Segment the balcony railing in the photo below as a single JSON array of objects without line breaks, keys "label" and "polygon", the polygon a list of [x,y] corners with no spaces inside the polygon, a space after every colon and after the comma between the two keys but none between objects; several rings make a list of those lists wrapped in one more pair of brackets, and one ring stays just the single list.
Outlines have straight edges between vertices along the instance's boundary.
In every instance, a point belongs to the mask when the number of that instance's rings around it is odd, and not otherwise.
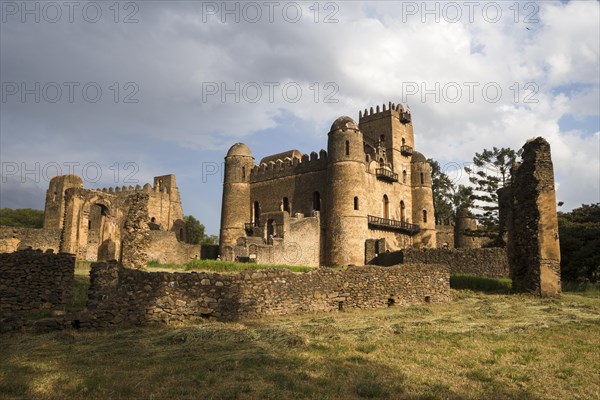
[{"label": "balcony railing", "polygon": [[406,145],[402,145],[400,149],[401,150],[401,154],[408,156],[412,155],[413,153],[413,148],[410,146]]},{"label": "balcony railing", "polygon": [[397,182],[398,180],[398,174],[393,172],[390,170],[386,168],[377,168],[376,171],[376,175],[378,179],[380,179],[392,182]]},{"label": "balcony railing", "polygon": [[369,215],[368,218],[368,224],[370,228],[375,228],[385,230],[389,230],[400,231],[405,232],[409,234],[414,234],[419,233],[420,229],[419,225],[415,224],[407,223],[409,222],[395,220]]},{"label": "balcony railing", "polygon": [[405,124],[411,122],[411,115],[409,112],[405,111],[401,112],[400,113],[400,121]]}]

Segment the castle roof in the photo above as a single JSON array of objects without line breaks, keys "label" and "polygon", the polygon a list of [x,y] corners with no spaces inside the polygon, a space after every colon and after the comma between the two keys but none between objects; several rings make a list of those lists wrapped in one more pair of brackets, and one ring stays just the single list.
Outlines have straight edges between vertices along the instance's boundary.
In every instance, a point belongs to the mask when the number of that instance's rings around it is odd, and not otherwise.
[{"label": "castle roof", "polygon": [[228,158],[230,156],[247,156],[252,157],[252,154],[248,146],[243,143],[238,142],[233,145],[229,150],[227,154]]},{"label": "castle roof", "polygon": [[347,116],[341,116],[335,120],[331,127],[330,132],[334,132],[334,131],[339,130],[346,131],[344,130],[351,129],[358,130],[358,126],[355,121],[351,118]]},{"label": "castle roof", "polygon": [[260,164],[267,163],[267,164],[272,161],[274,162],[278,160],[285,160],[285,158],[289,158],[291,159],[295,158],[300,159],[302,158],[302,153],[296,149],[292,149],[284,152],[268,156],[263,158],[260,162]]},{"label": "castle roof", "polygon": [[411,160],[412,163],[421,162],[427,162],[427,160],[425,156],[421,153],[417,151],[413,151],[412,157]]}]

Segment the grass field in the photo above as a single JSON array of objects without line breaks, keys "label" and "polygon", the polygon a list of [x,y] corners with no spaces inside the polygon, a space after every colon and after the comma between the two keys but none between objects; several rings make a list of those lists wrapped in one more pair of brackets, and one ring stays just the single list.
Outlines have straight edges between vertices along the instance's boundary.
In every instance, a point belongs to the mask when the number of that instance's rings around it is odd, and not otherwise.
[{"label": "grass field", "polygon": [[296,272],[305,272],[316,268],[317,267],[278,265],[271,265],[251,263],[246,263],[212,260],[192,260],[184,264],[161,264],[154,261],[150,261],[147,266],[149,271],[176,272],[190,271],[203,272],[234,273],[249,269],[269,269],[273,268],[278,269],[287,269]]},{"label": "grass field", "polygon": [[[349,311],[332,314],[317,314],[243,321],[236,323],[215,323],[93,332],[67,331],[40,334],[0,334],[0,398],[53,399],[430,399],[598,399],[600,389],[600,298],[568,293],[560,299],[539,299],[527,296],[454,290],[454,303],[403,308],[393,307],[376,311]],[[77,268],[84,275],[85,265]]]}]

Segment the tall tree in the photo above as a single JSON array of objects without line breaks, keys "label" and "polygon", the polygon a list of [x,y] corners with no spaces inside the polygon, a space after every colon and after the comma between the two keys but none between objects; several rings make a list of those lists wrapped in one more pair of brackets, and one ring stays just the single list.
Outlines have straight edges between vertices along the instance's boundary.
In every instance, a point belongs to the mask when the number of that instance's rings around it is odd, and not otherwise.
[{"label": "tall tree", "polygon": [[471,188],[461,185],[456,186],[447,174],[443,172],[439,163],[432,159],[427,159],[431,167],[432,179],[432,187],[434,207],[434,212],[436,223],[441,223],[454,219],[460,210],[469,210],[473,203],[471,197],[473,192]]},{"label": "tall tree", "polygon": [[500,232],[498,224],[498,201],[497,190],[510,182],[510,168],[516,160],[521,154],[522,150],[516,151],[510,148],[499,148],[493,147],[492,150],[484,149],[482,153],[476,153],[473,159],[473,166],[464,168],[469,175],[469,181],[471,182],[473,191],[472,198],[474,208],[480,211],[474,215],[483,228],[482,235],[496,240],[499,236]]},{"label": "tall tree", "polygon": [[204,225],[199,222],[195,217],[189,215],[184,217],[185,225],[186,237],[186,241],[191,244],[200,244],[205,236],[205,229]]},{"label": "tall tree", "polygon": [[561,280],[571,282],[587,280],[593,282],[597,282],[600,278],[600,203],[588,205],[584,204],[568,213],[562,212],[558,212],[558,221],[560,242],[561,258]]}]

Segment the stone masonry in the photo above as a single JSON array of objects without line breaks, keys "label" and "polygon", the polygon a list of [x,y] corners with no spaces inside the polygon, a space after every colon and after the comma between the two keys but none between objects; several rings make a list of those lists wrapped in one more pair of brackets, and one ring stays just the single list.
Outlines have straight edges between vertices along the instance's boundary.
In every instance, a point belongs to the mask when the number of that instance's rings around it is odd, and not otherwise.
[{"label": "stone masonry", "polygon": [[13,313],[20,314],[45,309],[49,309],[63,306],[71,299],[74,280],[75,257],[71,254],[46,252],[39,250],[23,250],[18,252],[0,254],[0,315],[7,315]]},{"label": "stone masonry", "polygon": [[91,278],[87,311],[82,314],[79,323],[82,328],[95,328],[204,320],[208,318],[220,320],[235,320],[239,318],[311,312],[326,312],[357,308],[366,309],[382,308],[392,305],[404,305],[450,301],[449,272],[445,266],[416,264],[391,267],[351,267],[341,272],[323,268],[303,273],[295,273],[284,269],[258,270],[247,270],[237,274],[228,275],[213,273],[172,273],[148,272],[124,268],[115,261],[92,263]]},{"label": "stone masonry", "polygon": [[508,236],[507,250],[514,290],[544,296],[559,295],[561,291],[560,276],[560,253],[553,167],[549,142],[539,137],[529,141],[523,146],[522,163],[514,165],[511,171],[512,183],[499,191],[501,220],[506,224]]}]

